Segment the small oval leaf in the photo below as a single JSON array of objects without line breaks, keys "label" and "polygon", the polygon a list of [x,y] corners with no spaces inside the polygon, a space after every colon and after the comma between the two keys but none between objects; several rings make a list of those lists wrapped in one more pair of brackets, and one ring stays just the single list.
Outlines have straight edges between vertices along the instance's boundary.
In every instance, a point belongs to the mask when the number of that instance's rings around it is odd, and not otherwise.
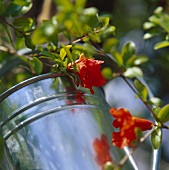
[{"label": "small oval leaf", "polygon": [[43,69],[43,64],[42,63],[38,58],[34,57],[33,56],[33,61],[32,68],[35,72],[37,75],[41,74]]},{"label": "small oval leaf", "polygon": [[136,79],[135,81],[134,79],[134,85],[138,91],[144,101],[146,101],[148,95],[148,91],[145,85],[143,85],[140,81]]},{"label": "small oval leaf", "polygon": [[156,44],[155,43],[154,49],[157,50],[161,48],[168,47],[169,45],[169,41],[164,41],[160,42]]},{"label": "small oval leaf", "polygon": [[169,121],[169,104],[168,104],[164,106],[159,112],[157,116],[163,124],[164,123],[165,123]]},{"label": "small oval leaf", "polygon": [[154,130],[151,135],[151,142],[154,149],[158,149],[161,145],[162,139],[162,133],[161,129],[158,128]]},{"label": "small oval leaf", "polygon": [[143,76],[143,74],[142,70],[138,67],[130,67],[132,68],[128,68],[124,73],[124,77],[125,76],[129,78],[133,78],[138,76],[141,77]]}]

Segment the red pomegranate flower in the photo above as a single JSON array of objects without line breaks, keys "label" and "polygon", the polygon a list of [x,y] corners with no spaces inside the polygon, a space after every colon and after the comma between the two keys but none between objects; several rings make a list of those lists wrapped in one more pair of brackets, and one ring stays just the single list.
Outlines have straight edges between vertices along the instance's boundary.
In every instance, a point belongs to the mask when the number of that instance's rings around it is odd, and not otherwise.
[{"label": "red pomegranate flower", "polygon": [[144,119],[132,116],[128,110],[123,108],[120,108],[118,111],[116,108],[112,108],[111,110],[110,108],[110,114],[116,119],[114,120],[112,125],[116,128],[120,128],[120,131],[118,132],[113,132],[112,137],[112,141],[113,145],[118,146],[116,147],[123,148],[124,146],[128,146],[132,147],[132,142],[136,140],[135,128],[140,128],[141,131],[149,130],[153,127],[153,123],[151,121]]},{"label": "red pomegranate flower", "polygon": [[[75,64],[77,64],[78,71],[76,73],[80,78],[82,87],[89,88],[91,93],[94,94],[94,90],[93,90],[92,86],[98,87],[104,85],[106,83],[106,79],[102,76],[100,69],[100,64],[104,63],[104,61],[92,59],[85,58],[84,54],[82,53],[79,58],[79,59],[75,61]],[[72,66],[72,64],[67,65],[70,66]]]},{"label": "red pomegranate flower", "polygon": [[110,147],[106,136],[103,134],[101,137],[101,139],[96,138],[93,143],[93,147],[96,153],[96,157],[95,158],[96,161],[99,166],[103,167],[106,162],[111,161],[112,163],[112,159],[110,153]]}]

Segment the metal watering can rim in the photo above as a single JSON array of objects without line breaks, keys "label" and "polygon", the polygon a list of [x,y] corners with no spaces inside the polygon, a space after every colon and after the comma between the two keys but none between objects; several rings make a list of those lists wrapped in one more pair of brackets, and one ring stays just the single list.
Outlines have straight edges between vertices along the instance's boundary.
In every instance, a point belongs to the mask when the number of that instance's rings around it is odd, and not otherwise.
[{"label": "metal watering can rim", "polygon": [[23,81],[17,84],[4,92],[0,95],[0,102],[1,102],[10,95],[16,91],[28,85],[36,82],[42,80],[50,78],[61,77],[66,76],[66,74],[62,73],[49,73],[45,74],[39,75]]}]

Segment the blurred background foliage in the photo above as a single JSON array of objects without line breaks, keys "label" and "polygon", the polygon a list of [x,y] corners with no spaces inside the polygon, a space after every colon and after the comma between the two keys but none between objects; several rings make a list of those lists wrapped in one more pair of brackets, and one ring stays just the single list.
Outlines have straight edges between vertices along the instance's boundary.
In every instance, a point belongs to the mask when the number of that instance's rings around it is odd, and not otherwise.
[{"label": "blurred background foliage", "polygon": [[[124,44],[128,41],[133,41],[136,45],[137,53],[149,56],[149,62],[143,65],[146,69],[142,68],[145,74],[145,78],[152,90],[154,94],[164,100],[165,104],[169,99],[168,95],[169,91],[169,77],[168,75],[169,71],[168,62],[169,58],[168,51],[168,47],[158,50],[154,50],[154,45],[158,42],[163,40],[165,35],[161,34],[150,39],[143,40],[143,38],[146,31],[143,28],[144,23],[148,21],[148,19],[153,13],[155,9],[159,6],[163,7],[164,11],[167,12],[169,11],[169,0],[137,0],[139,1],[131,0],[127,1],[121,0],[107,0],[103,1],[99,0],[88,0],[85,7],[96,7],[101,15],[105,15],[111,17],[111,24],[116,27],[116,36],[120,43],[119,50],[121,49]],[[33,0],[32,5],[29,0],[23,2],[16,0],[9,8],[13,8],[13,6],[20,5],[28,5],[22,9],[17,9],[13,12],[13,16],[8,18],[10,22],[16,18],[18,14],[22,14],[26,17],[31,17],[35,20],[25,20],[25,22],[28,22],[26,29],[28,33],[34,26],[34,24],[39,24],[44,20],[51,19],[57,12],[57,6],[55,2],[51,0]],[[1,86],[0,91],[1,93],[15,84],[19,82],[32,76],[30,72],[22,68],[14,67],[23,62],[16,57],[15,56],[15,51],[10,51],[11,55],[4,49],[0,51],[0,62],[6,65],[5,69],[1,71],[0,75],[1,79]],[[9,40],[8,39],[3,25],[0,25],[0,44],[6,46]],[[17,42],[15,48],[18,49],[24,48],[24,39],[15,37],[10,39]],[[25,37],[27,40],[27,45],[31,46],[29,34]],[[14,23],[19,29],[19,21]],[[8,11],[11,9],[6,9],[5,15],[8,15]],[[42,43],[44,38],[41,38]],[[8,30],[9,32],[12,30]]]},{"label": "blurred background foliage", "polygon": [[[127,41],[133,41],[136,45],[136,53],[148,56],[149,60],[142,67],[144,74],[144,78],[154,95],[162,99],[165,104],[169,103],[169,56],[168,49],[169,51],[168,36],[169,22],[164,22],[165,24],[154,23],[154,20],[149,20],[149,17],[153,15],[158,17],[159,13],[157,15],[153,12],[160,6],[167,15],[169,12],[169,0],[119,0],[87,0],[86,7],[96,7],[100,15],[111,17],[110,23],[116,27],[115,36],[118,41],[114,44],[118,44],[117,48],[120,52],[122,47]],[[13,0],[11,5],[7,8],[2,6],[2,0],[0,0],[0,20],[2,21],[11,9],[17,9],[13,11],[13,15],[8,17],[8,21],[12,23],[15,19],[15,23],[14,23],[18,30],[23,30],[27,33],[24,36],[20,31],[16,31],[17,37],[11,34],[13,30],[10,28],[5,28],[6,25],[0,24],[0,93],[1,93],[18,83],[33,76],[29,70],[25,69],[21,49],[26,47],[25,42],[32,50],[34,47],[30,39],[29,31],[34,28],[34,25],[42,23],[42,20],[50,20],[57,12],[57,0],[33,0],[31,4],[30,0],[21,1],[23,0]],[[16,20],[18,15],[33,18],[32,20],[25,20],[26,25],[23,29],[19,27],[19,20]],[[45,41],[43,35],[36,35],[34,38],[35,41]],[[169,161],[169,157],[167,156],[168,148],[165,149],[163,155],[165,159],[161,161]],[[54,37],[55,39],[59,38],[64,42],[66,37],[61,36],[59,37]],[[9,40],[11,45],[15,43],[15,49],[9,45]],[[19,5],[25,5],[25,8],[19,8]],[[42,73],[46,73],[48,70],[44,68]],[[37,37],[41,36],[43,38],[39,40]],[[167,166],[165,163],[166,167],[161,167],[165,170]],[[40,29],[44,29],[43,24]],[[25,52],[29,55],[29,50]],[[163,42],[162,44],[158,44],[159,42]],[[18,67],[18,65],[22,65],[22,67]],[[51,48],[49,43],[48,48]],[[19,50],[16,55],[16,50]],[[86,2],[82,0],[79,2]],[[5,29],[8,30],[6,34]],[[18,38],[19,36],[25,38]],[[8,4],[10,1],[6,1]],[[160,48],[161,46],[166,48]],[[143,147],[147,148],[147,145]],[[66,3],[67,1],[62,0]],[[165,141],[166,143],[167,136]]]}]

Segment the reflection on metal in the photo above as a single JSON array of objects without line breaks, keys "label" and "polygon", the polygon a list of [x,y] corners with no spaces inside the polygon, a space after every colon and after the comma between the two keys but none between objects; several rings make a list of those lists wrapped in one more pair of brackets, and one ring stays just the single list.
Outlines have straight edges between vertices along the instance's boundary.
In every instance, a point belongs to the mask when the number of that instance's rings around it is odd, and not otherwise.
[{"label": "reflection on metal", "polygon": [[[96,138],[99,139],[103,134],[106,135],[110,146],[111,144],[111,134],[114,130],[112,126],[112,120],[109,114],[109,107],[104,98],[104,96],[99,89],[95,89],[95,94],[93,95],[87,90],[76,86],[73,79],[63,74],[51,74],[42,75],[25,81],[15,86],[1,95],[0,98],[0,110],[1,114],[0,121],[0,135],[4,142],[4,153],[3,158],[0,163],[0,169],[6,169],[10,170],[21,169],[28,169],[55,170],[59,169],[66,170],[87,170],[99,169],[100,165],[97,164],[95,152],[93,148],[93,143]],[[110,151],[113,161],[118,162],[125,153],[125,150],[120,150],[115,147],[111,146]],[[125,165],[127,169],[136,170],[134,160],[130,159]]]}]

